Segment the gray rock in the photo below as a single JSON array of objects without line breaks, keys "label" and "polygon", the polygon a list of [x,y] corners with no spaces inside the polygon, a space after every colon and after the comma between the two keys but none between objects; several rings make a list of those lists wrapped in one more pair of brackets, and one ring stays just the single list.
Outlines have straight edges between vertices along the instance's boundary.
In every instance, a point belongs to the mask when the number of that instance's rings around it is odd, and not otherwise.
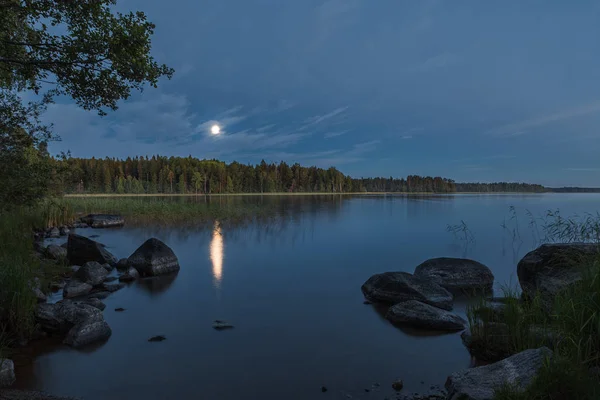
[{"label": "gray rock", "polygon": [[582,279],[581,260],[598,255],[598,246],[594,244],[587,244],[575,243],[573,244],[545,244],[530,252],[518,262],[517,271],[518,277],[523,293],[527,297],[532,298],[539,292],[541,300],[548,310],[552,307],[554,299],[559,292]]},{"label": "gray rock", "polygon": [[14,369],[14,364],[12,360],[0,358],[0,387],[7,387],[13,384],[16,379]]},{"label": "gray rock", "polygon": [[448,377],[445,386],[448,392],[447,400],[493,400],[495,390],[506,384],[512,385],[518,390],[524,390],[532,381],[546,358],[552,356],[552,351],[547,348],[543,348],[526,350],[496,363],[480,367],[464,370],[453,374]]},{"label": "gray rock", "polygon": [[94,286],[100,285],[104,280],[108,274],[108,272],[102,265],[95,261],[91,261],[86,263],[73,274],[73,278],[82,282],[84,282]]},{"label": "gray rock", "polygon": [[83,304],[87,304],[98,309],[98,310],[103,311],[106,307],[105,303],[96,298],[86,298],[88,299],[78,300],[78,302]]},{"label": "gray rock", "polygon": [[109,272],[111,272],[114,268],[113,266],[107,263],[106,263],[101,266]]},{"label": "gray rock", "polygon": [[44,252],[45,256],[51,259],[58,260],[62,260],[66,259],[67,255],[67,250],[59,245],[51,244],[46,247],[46,248]]},{"label": "gray rock", "polygon": [[110,293],[115,292],[125,287],[125,283],[117,283],[119,282],[111,283],[107,283],[105,282],[102,286],[102,287],[105,291],[112,292]]},{"label": "gray rock", "polygon": [[166,274],[179,271],[180,267],[177,258],[171,249],[161,241],[155,238],[151,238],[142,244],[128,259],[128,264],[138,270],[141,276],[153,276]]},{"label": "gray rock", "polygon": [[59,230],[61,236],[65,236],[69,234],[70,232],[69,228],[66,226],[61,226]]},{"label": "gray rock", "polygon": [[117,262],[116,267],[119,270],[127,270],[129,267],[128,259],[126,258],[122,258]]},{"label": "gray rock", "polygon": [[114,281],[118,280],[118,277],[116,276],[108,276],[104,279],[104,283],[114,282]]},{"label": "gray rock", "polygon": [[405,302],[399,303],[390,308],[386,314],[386,318],[395,324],[407,325],[419,328],[449,331],[456,331],[465,329],[467,322],[459,316],[453,313],[421,302],[416,300],[410,300]]},{"label": "gray rock", "polygon": [[88,283],[82,282],[76,279],[71,279],[65,286],[63,290],[63,298],[69,298],[76,297],[84,295],[90,292],[94,287]]},{"label": "gray rock", "polygon": [[34,391],[30,390],[14,389],[5,389],[0,392],[0,400],[82,400],[77,398],[69,397],[64,397],[54,396],[44,392]]},{"label": "gray rock", "polygon": [[107,340],[111,336],[112,331],[109,325],[103,320],[86,320],[76,325],[71,328],[63,342],[64,343],[73,347],[78,348],[94,343]]},{"label": "gray rock", "polygon": [[110,264],[115,264],[117,260],[111,253],[107,251],[103,245],[97,242],[82,236],[74,234],[69,234],[68,238],[67,257],[71,264],[82,265],[90,261],[95,261],[101,264],[109,263]]},{"label": "gray rock", "polygon": [[81,218],[80,220],[93,228],[103,228],[123,226],[125,222],[123,217],[118,215],[104,214],[90,214],[86,216]]},{"label": "gray rock", "polygon": [[127,271],[120,276],[119,279],[122,282],[130,282],[135,280],[139,278],[140,274],[139,274],[138,270],[133,267],[129,267]]},{"label": "gray rock", "polygon": [[474,260],[458,258],[435,258],[426,261],[416,267],[414,275],[428,280],[432,280],[448,290],[454,292],[472,292],[491,291],[494,283],[494,276],[488,267]]},{"label": "gray rock", "polygon": [[452,294],[434,282],[420,278],[405,272],[387,272],[371,276],[362,286],[361,289],[365,297],[371,301],[393,304],[411,300],[416,300],[447,310],[451,310],[453,298]]},{"label": "gray rock", "polygon": [[70,268],[72,273],[74,273],[78,271],[81,267],[81,266],[76,265],[72,265]]},{"label": "gray rock", "polygon": [[101,292],[96,292],[89,295],[88,298],[93,299],[106,299],[111,293],[112,292],[104,291],[99,291]]},{"label": "gray rock", "polygon": [[49,229],[48,229],[46,233],[46,237],[51,238],[59,238],[60,236],[60,231],[57,227],[53,227]]}]

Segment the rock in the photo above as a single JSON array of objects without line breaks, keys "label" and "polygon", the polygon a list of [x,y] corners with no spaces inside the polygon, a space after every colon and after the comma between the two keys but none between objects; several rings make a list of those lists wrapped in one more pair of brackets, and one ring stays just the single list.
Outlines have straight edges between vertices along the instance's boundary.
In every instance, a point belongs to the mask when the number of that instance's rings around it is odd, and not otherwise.
[{"label": "rock", "polygon": [[119,279],[117,278],[119,277],[113,276],[108,276],[104,279],[104,283],[108,283],[113,282]]},{"label": "rock", "polygon": [[82,400],[77,398],[69,397],[61,397],[48,394],[44,392],[28,390],[16,389],[5,389],[0,392],[0,400]]},{"label": "rock", "polygon": [[530,252],[521,259],[517,267],[518,278],[525,297],[532,298],[539,292],[541,300],[547,309],[551,309],[555,297],[559,292],[582,279],[581,260],[598,254],[598,246],[594,244],[587,244],[576,243],[572,244],[545,244]]},{"label": "rock", "polygon": [[221,320],[215,320],[213,324],[213,328],[217,330],[220,330],[231,329],[235,327],[231,324]]},{"label": "rock", "polygon": [[152,337],[147,340],[150,342],[160,342],[166,340],[166,337],[162,335],[159,335]]},{"label": "rock", "polygon": [[69,234],[68,239],[67,258],[71,264],[82,265],[90,261],[94,261],[103,264],[107,263],[112,264],[116,263],[116,258],[109,252],[105,248],[102,244],[82,236],[74,234]]},{"label": "rock", "polygon": [[66,284],[64,281],[60,281],[58,282],[52,282],[50,286],[51,290],[54,291],[54,292],[64,288]]},{"label": "rock", "polygon": [[114,267],[107,263],[103,264],[102,266],[107,272],[111,272],[114,268]]},{"label": "rock", "polygon": [[488,267],[474,260],[458,258],[444,258],[429,259],[416,267],[414,275],[428,280],[432,280],[451,292],[472,292],[491,291],[494,283],[494,276]]},{"label": "rock", "polygon": [[102,291],[100,292],[96,292],[89,295],[88,298],[93,299],[105,299],[112,293],[107,291]]},{"label": "rock", "polygon": [[121,312],[125,311],[125,309],[121,307],[117,308],[115,308],[116,313],[117,312]]},{"label": "rock", "polygon": [[36,307],[34,314],[36,321],[40,326],[43,331],[54,333],[66,333],[75,325],[88,320],[103,320],[102,312],[97,308],[87,304],[78,301],[64,300],[57,303],[51,304],[41,304]]},{"label": "rock", "polygon": [[79,300],[77,301],[84,304],[87,304],[98,309],[102,312],[106,307],[106,306],[103,302],[96,298],[87,298],[89,299]]},{"label": "rock", "polygon": [[81,266],[76,265],[72,265],[70,268],[72,273],[74,273],[78,271],[81,267]]},{"label": "rock", "polygon": [[401,391],[403,388],[403,380],[399,379],[398,379],[392,383],[392,388],[396,391]]},{"label": "rock", "polygon": [[89,293],[93,288],[93,286],[87,283],[80,281],[76,279],[71,279],[65,286],[63,290],[63,298],[69,298],[81,296]]},{"label": "rock", "polygon": [[[60,247],[64,248],[66,250],[68,246],[68,244],[69,243],[65,242],[61,244]],[[65,256],[66,258],[66,253]]]},{"label": "rock", "polygon": [[44,251],[45,256],[51,259],[56,260],[62,260],[66,259],[67,255],[67,250],[64,248],[60,246],[53,244],[49,244]]},{"label": "rock", "polygon": [[16,379],[14,369],[14,364],[12,360],[0,358],[0,387],[7,387],[13,384]]},{"label": "rock", "polygon": [[321,392],[323,392],[323,393],[327,392],[328,388],[327,390],[327,387],[323,386],[321,388]]},{"label": "rock", "polygon": [[64,343],[73,347],[78,348],[94,343],[107,340],[111,336],[112,331],[108,324],[103,320],[86,320],[72,327],[63,342]]},{"label": "rock", "polygon": [[125,287],[125,284],[116,282],[114,283],[107,283],[105,282],[102,286],[103,290],[107,291],[112,293],[117,291]]},{"label": "rock", "polygon": [[116,267],[119,270],[127,270],[129,267],[128,259],[126,258],[122,258],[117,262]]},{"label": "rock", "polygon": [[543,347],[536,349],[529,349],[493,364],[464,370],[453,374],[448,377],[445,386],[448,391],[447,400],[493,400],[495,390],[506,384],[510,384],[518,390],[524,390],[532,381],[546,358],[552,356],[552,351],[547,348]]},{"label": "rock", "polygon": [[90,214],[80,219],[80,220],[93,228],[103,228],[123,226],[125,221],[123,217],[118,215],[104,214]]},{"label": "rock", "polygon": [[132,267],[129,267],[127,271],[118,278],[122,282],[130,282],[135,280],[140,277],[139,271]]},{"label": "rock", "polygon": [[362,286],[361,289],[367,300],[372,301],[394,304],[410,300],[416,300],[447,310],[451,310],[453,298],[451,293],[434,282],[426,280],[405,272],[387,272],[371,276]]},{"label": "rock", "polygon": [[408,325],[419,328],[449,331],[456,331],[465,329],[467,322],[459,316],[451,312],[414,300],[410,300],[395,305],[389,309],[385,317],[393,323]]},{"label": "rock", "polygon": [[69,234],[70,232],[69,228],[66,226],[61,226],[59,230],[61,236],[65,236]]},{"label": "rock", "polygon": [[60,236],[60,231],[57,227],[53,227],[49,229],[48,229],[46,233],[46,237],[51,238],[59,238]]},{"label": "rock", "polygon": [[47,296],[43,293],[39,287],[34,287],[33,290],[35,296],[39,304],[47,301]]},{"label": "rock", "polygon": [[372,302],[368,300],[365,300],[364,299],[363,304],[367,305],[371,305],[372,303]]},{"label": "rock", "polygon": [[180,267],[177,258],[171,249],[161,241],[155,238],[151,238],[142,244],[128,259],[128,264],[138,270],[141,276],[155,276],[179,271]]},{"label": "rock", "polygon": [[73,274],[73,279],[75,279],[93,286],[97,286],[101,284],[104,280],[108,274],[108,272],[102,265],[95,261],[91,261],[86,263]]}]

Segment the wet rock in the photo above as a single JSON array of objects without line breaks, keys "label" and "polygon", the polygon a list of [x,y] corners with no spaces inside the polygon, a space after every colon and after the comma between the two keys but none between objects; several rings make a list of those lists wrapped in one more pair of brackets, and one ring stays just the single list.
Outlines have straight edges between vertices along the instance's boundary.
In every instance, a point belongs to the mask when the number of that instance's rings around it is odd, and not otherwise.
[{"label": "wet rock", "polygon": [[51,259],[56,260],[62,260],[66,259],[67,255],[67,250],[64,248],[60,246],[53,244],[49,244],[46,248],[44,252],[45,256]]},{"label": "wet rock", "polygon": [[231,329],[235,327],[231,324],[225,321],[219,320],[215,320],[212,325],[214,329],[219,330]]},{"label": "wet rock", "polygon": [[88,298],[92,299],[94,298],[102,300],[102,299],[106,299],[111,293],[112,292],[104,291],[99,291],[101,292],[96,292],[89,295]]},{"label": "wet rock", "polygon": [[106,307],[105,303],[96,298],[86,298],[88,299],[81,300],[78,302],[85,304],[87,304],[100,310],[103,311]]},{"label": "wet rock", "polygon": [[102,285],[102,289],[104,290],[112,293],[117,291],[125,287],[125,285],[126,284],[117,282],[113,283],[106,283],[106,282]]},{"label": "wet rock", "polygon": [[122,282],[130,282],[135,280],[139,278],[140,274],[139,273],[135,268],[131,267],[129,267],[127,271],[120,276],[119,279]]},{"label": "wet rock", "polygon": [[485,291],[491,291],[494,283],[494,276],[488,267],[474,260],[459,258],[447,258],[443,257],[428,260],[417,266],[415,270],[414,275],[428,280],[432,280],[451,292],[474,293]]},{"label": "wet rock", "polygon": [[451,310],[453,298],[451,293],[434,282],[413,275],[405,272],[387,272],[371,276],[362,286],[361,289],[367,300],[392,304],[396,304],[402,302],[412,300],[416,300],[447,310]]},{"label": "wet rock", "polygon": [[37,306],[34,314],[36,321],[43,331],[51,333],[66,333],[75,325],[88,320],[103,320],[102,312],[97,308],[78,301],[64,300],[57,303],[51,304],[41,304]]},{"label": "wet rock", "polygon": [[73,274],[73,279],[79,280],[80,282],[84,282],[93,286],[100,285],[104,280],[108,274],[108,272],[102,265],[95,261],[91,261],[86,263]]},{"label": "wet rock", "polygon": [[322,392],[324,393],[328,391],[327,387],[323,386],[321,388],[321,392]]},{"label": "wet rock", "polygon": [[51,238],[59,238],[60,236],[60,231],[57,227],[53,227],[49,229],[48,230],[46,233],[46,237]]},{"label": "wet rock", "polygon": [[162,335],[156,335],[158,336],[154,336],[148,339],[149,342],[160,342],[166,340],[166,337]]},{"label": "wet rock", "polygon": [[372,302],[368,300],[365,300],[364,299],[363,304],[367,305],[371,305],[372,303]]},{"label": "wet rock", "polygon": [[79,265],[83,265],[88,262],[93,261],[103,264],[107,263],[112,264],[116,263],[116,258],[109,252],[105,248],[102,244],[82,236],[74,234],[69,234],[68,238],[67,257],[71,264]]},{"label": "wet rock", "polygon": [[395,324],[407,325],[419,328],[438,330],[451,331],[464,330],[467,323],[463,318],[451,312],[414,300],[410,300],[405,302],[399,303],[390,308],[386,314],[386,318]]},{"label": "wet rock", "polygon": [[93,286],[87,283],[80,281],[76,279],[71,279],[65,286],[63,290],[63,298],[69,298],[81,296],[89,293],[93,288]]},{"label": "wet rock", "polygon": [[12,360],[0,358],[0,387],[7,387],[13,384],[16,379],[14,369],[14,364]]},{"label": "wet rock", "polygon": [[125,222],[123,217],[119,215],[107,214],[90,214],[80,218],[80,220],[93,228],[101,228],[116,227],[123,226]]},{"label": "wet rock", "polygon": [[396,391],[401,391],[403,388],[403,380],[399,379],[398,379],[392,383],[392,388]]},{"label": "wet rock", "polygon": [[107,272],[111,272],[114,268],[114,267],[107,263],[103,264],[102,266]]},{"label": "wet rock", "polygon": [[125,311],[125,309],[121,307],[117,308],[115,308],[116,313],[117,312],[121,312]]},{"label": "wet rock", "polygon": [[128,259],[127,258],[123,258],[117,261],[116,268],[119,270],[127,270],[129,267]]},{"label": "wet rock", "polygon": [[107,340],[111,336],[112,331],[108,324],[103,320],[86,320],[72,327],[63,342],[64,343],[75,348],[79,348],[90,344]]},{"label": "wet rock", "polygon": [[65,236],[69,234],[70,232],[69,228],[66,226],[61,226],[59,230],[61,236]]},{"label": "wet rock", "polygon": [[55,396],[42,392],[29,390],[13,389],[5,389],[0,392],[0,400],[82,400],[77,398],[69,397],[63,397]]},{"label": "wet rock", "polygon": [[545,244],[530,252],[521,259],[517,267],[518,278],[525,297],[533,298],[539,292],[541,300],[548,310],[552,307],[554,299],[559,292],[582,279],[581,261],[590,257],[598,255],[598,246],[593,244],[572,243],[574,244]]},{"label": "wet rock", "polygon": [[153,276],[166,274],[179,271],[180,267],[177,258],[171,249],[161,241],[155,238],[151,238],[142,244],[128,259],[128,264],[138,270],[141,276]]},{"label": "wet rock", "polygon": [[448,391],[447,400],[493,400],[495,390],[507,384],[511,385],[518,390],[524,390],[531,382],[546,358],[552,356],[552,351],[545,347],[537,349],[529,349],[493,364],[480,367],[467,369],[453,374],[448,377],[445,386]]},{"label": "wet rock", "polygon": [[113,276],[108,276],[104,279],[104,283],[108,283],[113,282],[119,279],[117,278],[119,277]]}]

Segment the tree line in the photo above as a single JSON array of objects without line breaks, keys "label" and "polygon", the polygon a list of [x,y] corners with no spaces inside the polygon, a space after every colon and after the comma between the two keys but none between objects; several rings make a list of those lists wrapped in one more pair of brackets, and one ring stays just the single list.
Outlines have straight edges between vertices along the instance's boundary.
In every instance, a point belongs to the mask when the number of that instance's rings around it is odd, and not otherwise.
[{"label": "tree line", "polygon": [[167,194],[213,194],[238,193],[317,192],[335,193],[366,192],[441,193],[470,192],[545,192],[544,186],[520,183],[457,183],[451,179],[439,177],[426,177],[410,175],[405,178],[351,178],[333,167],[326,169],[313,166],[305,167],[297,163],[289,165],[285,162],[267,164],[264,160],[256,165],[243,164],[237,162],[227,163],[217,160],[203,160],[193,157],[166,157],[157,155],[150,157],[137,157],[124,159],[108,158],[68,158],[60,160],[56,159],[56,170],[60,170],[60,185],[63,191],[68,193]]}]

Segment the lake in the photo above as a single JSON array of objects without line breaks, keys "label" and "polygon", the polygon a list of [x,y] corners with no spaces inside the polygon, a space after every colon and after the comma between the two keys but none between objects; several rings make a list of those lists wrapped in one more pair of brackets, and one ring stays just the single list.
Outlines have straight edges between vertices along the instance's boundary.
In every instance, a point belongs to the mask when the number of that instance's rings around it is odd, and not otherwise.
[{"label": "lake", "polygon": [[[128,256],[151,235],[167,243],[178,257],[182,270],[174,277],[136,282],[106,298],[105,318],[114,332],[106,344],[80,351],[60,345],[41,344],[30,354],[31,361],[18,361],[17,387],[40,389],[58,395],[80,396],[86,399],[233,399],[248,398],[273,399],[346,398],[382,399],[392,394],[391,383],[400,377],[406,385],[402,393],[424,392],[433,384],[443,385],[448,374],[470,366],[471,359],[458,334],[437,334],[394,327],[371,305],[364,305],[360,285],[373,274],[386,271],[411,271],[426,259],[443,256],[474,258],[490,267],[495,275],[498,294],[504,284],[516,284],[516,262],[537,244],[540,238],[526,211],[539,218],[549,209],[559,209],[564,217],[600,210],[600,194],[539,194],[533,195],[365,196],[249,196],[242,201],[276,203],[282,217],[267,223],[233,226],[194,227],[193,223],[180,227],[134,226],[112,229],[78,229],[77,233],[87,236],[93,235],[119,258]],[[218,332],[211,327],[215,318],[233,323],[236,328]],[[463,222],[469,229],[465,241],[464,230],[452,233],[446,227]],[[165,335],[168,340],[158,343],[146,341],[153,335]],[[465,303],[457,300],[455,310],[464,314]],[[511,218],[510,206],[514,207],[517,219]],[[115,307],[125,307],[125,312],[114,312]],[[321,386],[328,387],[328,393],[321,393]]]}]

